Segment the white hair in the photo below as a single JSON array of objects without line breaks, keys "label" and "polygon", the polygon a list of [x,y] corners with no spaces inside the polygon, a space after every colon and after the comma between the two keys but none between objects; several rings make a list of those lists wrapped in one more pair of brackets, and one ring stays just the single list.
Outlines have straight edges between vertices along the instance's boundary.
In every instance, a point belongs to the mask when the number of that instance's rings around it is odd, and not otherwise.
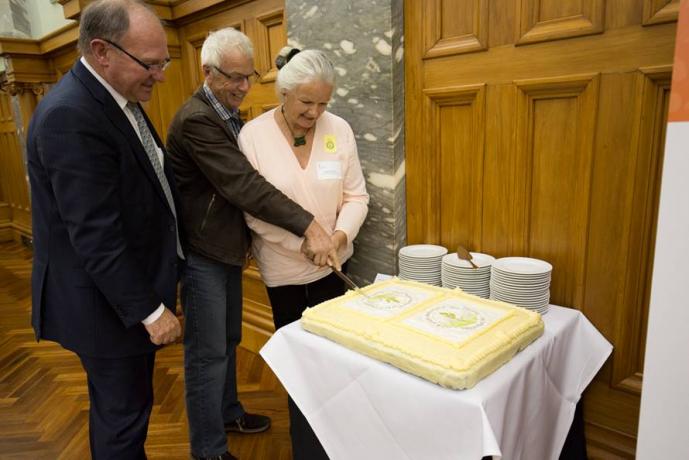
[{"label": "white hair", "polygon": [[201,65],[220,67],[222,58],[228,51],[234,48],[239,49],[246,57],[253,58],[253,45],[247,36],[243,33],[231,27],[227,27],[210,33],[204,42],[201,51]]},{"label": "white hair", "polygon": [[[276,92],[280,100],[284,102],[284,92],[289,92],[299,85],[317,80],[322,81],[332,86],[335,84],[335,73],[333,65],[324,52],[319,50],[305,50],[293,55],[280,69],[277,75],[275,86]],[[285,47],[280,51],[278,59],[288,55],[293,48]]]}]

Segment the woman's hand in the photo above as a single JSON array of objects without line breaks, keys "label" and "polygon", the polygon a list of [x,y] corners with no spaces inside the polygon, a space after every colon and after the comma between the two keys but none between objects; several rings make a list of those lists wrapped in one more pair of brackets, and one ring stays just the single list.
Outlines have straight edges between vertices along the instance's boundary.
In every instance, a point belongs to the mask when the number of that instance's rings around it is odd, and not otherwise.
[{"label": "woman's hand", "polygon": [[331,237],[333,245],[338,253],[339,253],[347,247],[347,236],[344,232],[340,230],[336,230]]}]

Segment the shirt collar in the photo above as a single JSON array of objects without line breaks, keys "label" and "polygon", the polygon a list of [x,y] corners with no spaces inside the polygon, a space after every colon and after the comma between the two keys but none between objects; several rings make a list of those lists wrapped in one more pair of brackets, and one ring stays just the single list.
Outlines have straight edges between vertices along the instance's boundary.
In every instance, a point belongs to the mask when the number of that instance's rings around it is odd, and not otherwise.
[{"label": "shirt collar", "polygon": [[210,102],[213,108],[223,121],[227,121],[228,119],[233,118],[240,120],[239,113],[239,109],[229,109],[220,103],[212,91],[204,81],[203,89],[206,96]]},{"label": "shirt collar", "polygon": [[86,68],[105,88],[112,96],[119,107],[124,110],[128,102],[127,99],[118,92],[100,75],[92,68],[86,59],[82,56],[80,59],[80,61]]}]

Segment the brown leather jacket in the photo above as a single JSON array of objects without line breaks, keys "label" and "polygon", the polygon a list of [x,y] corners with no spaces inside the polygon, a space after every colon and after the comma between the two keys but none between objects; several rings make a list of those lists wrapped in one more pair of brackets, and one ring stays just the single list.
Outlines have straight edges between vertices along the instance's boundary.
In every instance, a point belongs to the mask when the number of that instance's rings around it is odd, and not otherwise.
[{"label": "brown leather jacket", "polygon": [[200,88],[177,112],[168,130],[167,149],[181,198],[181,221],[185,230],[187,247],[205,256],[223,263],[243,266],[250,240],[249,232],[242,212],[247,212],[260,219],[288,230],[301,237],[314,217],[264,179],[252,166],[239,149],[236,138],[226,124],[217,114]]}]

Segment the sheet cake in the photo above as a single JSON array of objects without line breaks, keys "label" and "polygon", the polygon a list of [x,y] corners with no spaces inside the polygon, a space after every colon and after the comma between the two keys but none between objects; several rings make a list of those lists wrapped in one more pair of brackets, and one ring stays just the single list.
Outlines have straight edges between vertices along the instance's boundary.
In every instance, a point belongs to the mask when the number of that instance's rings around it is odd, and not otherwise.
[{"label": "sheet cake", "polygon": [[363,354],[388,363],[408,372],[448,388],[459,389],[471,388],[481,379],[493,372],[543,333],[543,321],[538,313],[504,303],[480,298],[464,293],[458,289],[452,290],[394,278],[362,288],[369,298],[352,291],[305,311],[300,322],[304,329],[325,337]]}]

